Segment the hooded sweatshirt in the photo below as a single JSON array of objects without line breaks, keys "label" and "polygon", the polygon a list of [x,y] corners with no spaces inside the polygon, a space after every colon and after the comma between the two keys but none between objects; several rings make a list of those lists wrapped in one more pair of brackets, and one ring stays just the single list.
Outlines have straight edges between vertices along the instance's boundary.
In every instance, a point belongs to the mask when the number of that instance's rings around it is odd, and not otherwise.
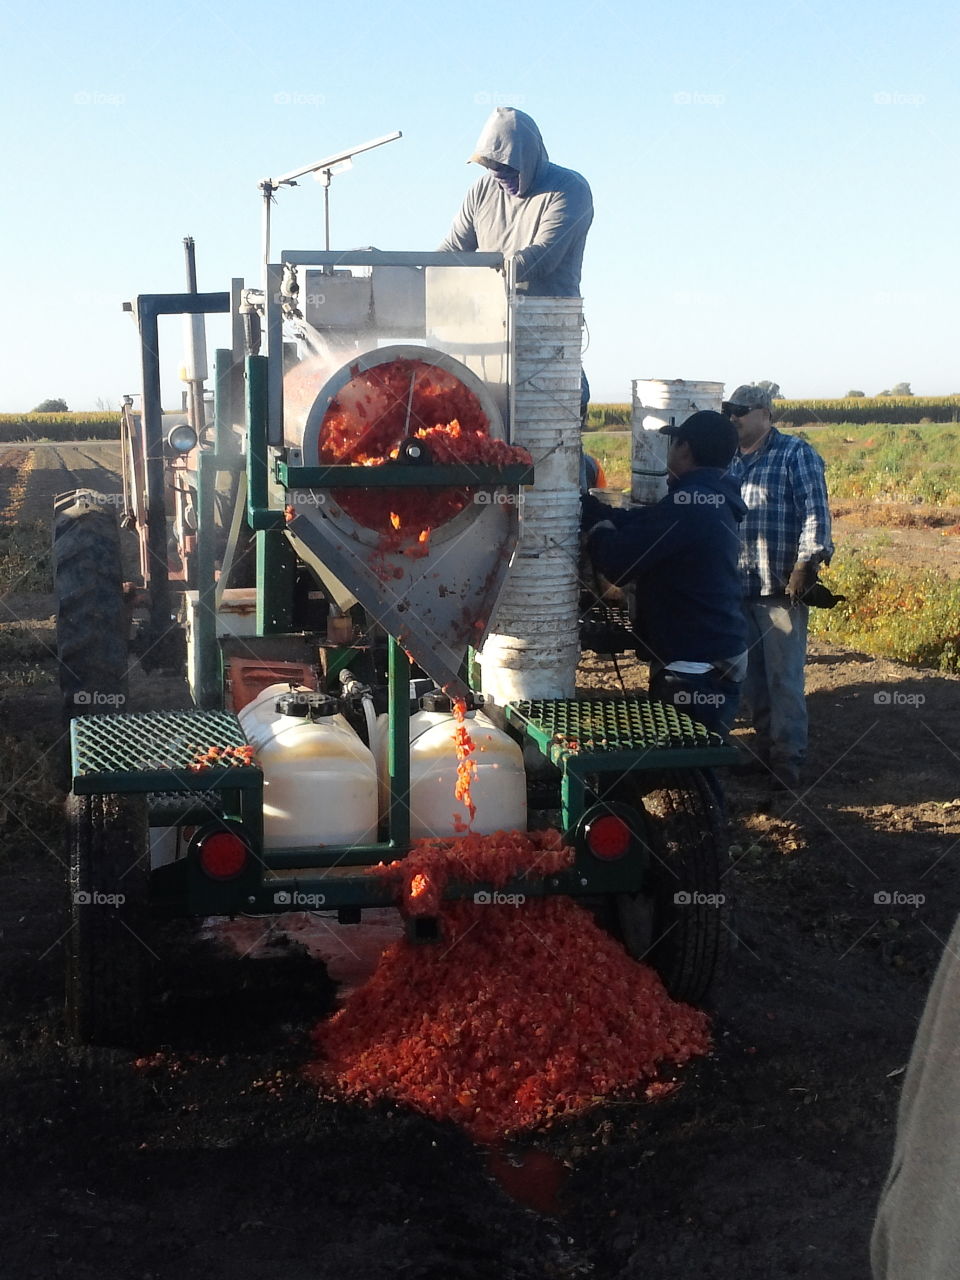
[{"label": "hooded sweatshirt", "polygon": [[490,171],[472,185],[446,239],[440,246],[441,251],[474,252],[499,252],[515,260],[517,279],[531,296],[579,297],[584,242],[594,214],[590,186],[580,174],[550,162],[537,125],[528,115],[513,108],[497,108],[485,125],[471,159],[481,164],[493,162],[519,171],[518,193],[512,196]]},{"label": "hooded sweatshirt", "polygon": [[599,571],[612,581],[636,583],[638,622],[644,640],[652,655],[662,664],[680,661],[713,663],[735,658],[747,648],[738,564],[740,545],[739,525],[746,512],[737,481],[713,467],[700,467],[683,474],[666,497],[654,505],[630,511],[612,509],[591,496],[583,499],[584,529],[601,521],[611,521],[614,529],[599,529],[589,537],[588,553]]}]

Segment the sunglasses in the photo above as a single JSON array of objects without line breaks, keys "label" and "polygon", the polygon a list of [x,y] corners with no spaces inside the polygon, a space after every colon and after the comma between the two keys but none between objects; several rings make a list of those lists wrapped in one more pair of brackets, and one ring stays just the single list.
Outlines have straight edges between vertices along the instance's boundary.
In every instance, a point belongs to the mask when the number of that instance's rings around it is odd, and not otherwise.
[{"label": "sunglasses", "polygon": [[723,402],[722,407],[723,414],[728,417],[742,417],[747,415],[755,409],[762,406],[745,406],[740,404],[729,402]]}]

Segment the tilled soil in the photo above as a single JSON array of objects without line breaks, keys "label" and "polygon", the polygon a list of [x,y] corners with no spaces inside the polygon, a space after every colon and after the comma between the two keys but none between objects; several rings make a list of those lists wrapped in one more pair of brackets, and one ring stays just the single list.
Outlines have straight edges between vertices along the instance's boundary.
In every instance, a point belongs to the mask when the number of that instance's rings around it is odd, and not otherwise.
[{"label": "tilled soil", "polygon": [[119,442],[87,441],[34,445],[0,445],[0,507],[7,507],[11,485],[18,470],[26,480],[17,511],[5,513],[19,520],[48,519],[55,496],[75,488],[88,487],[108,495],[120,494],[122,486],[118,471],[121,455]]},{"label": "tilled soil", "polygon": [[[21,1278],[316,1280],[379,1277],[595,1277],[612,1280],[700,1278],[868,1280],[867,1238],[890,1151],[898,1090],[926,987],[960,903],[956,861],[960,813],[956,724],[960,722],[960,680],[814,643],[807,668],[813,751],[803,790],[770,811],[757,784],[731,780],[736,947],[715,1011],[715,1053],[680,1073],[681,1088],[656,1103],[614,1100],[490,1155],[453,1129],[394,1106],[369,1108],[322,1096],[302,1076],[311,1025],[332,1008],[336,992],[323,963],[281,930],[250,954],[178,923],[162,939],[163,981],[149,1036],[138,1055],[69,1047],[61,1014],[65,893],[57,802],[29,807],[19,778],[7,777],[0,872],[0,1110],[5,1156],[0,1165],[4,1275]],[[5,733],[51,748],[60,734],[53,684],[6,687],[0,703]],[[133,706],[176,704],[183,696],[182,684],[136,676]],[[17,616],[42,642],[50,639],[50,597],[19,596]],[[621,687],[611,663],[589,657],[580,672],[584,689]],[[620,660],[625,687],[643,687],[640,664]]]}]

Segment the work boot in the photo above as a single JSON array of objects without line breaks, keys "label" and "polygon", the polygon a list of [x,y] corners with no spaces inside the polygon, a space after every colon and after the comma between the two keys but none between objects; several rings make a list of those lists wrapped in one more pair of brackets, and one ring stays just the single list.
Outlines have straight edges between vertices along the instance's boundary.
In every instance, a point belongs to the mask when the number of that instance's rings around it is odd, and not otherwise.
[{"label": "work boot", "polygon": [[768,776],[770,772],[770,768],[766,761],[760,758],[748,756],[743,752],[741,761],[731,766],[730,773],[736,778],[754,778]]},{"label": "work boot", "polygon": [[769,792],[798,792],[800,788],[800,771],[797,765],[785,762],[775,762],[770,765],[769,770],[770,776],[768,786]]},{"label": "work boot", "polygon": [[752,747],[746,746],[740,742],[731,741],[730,745],[736,746],[738,754],[738,761],[730,767],[729,774],[735,777],[763,777],[769,774],[769,745],[754,738]]}]

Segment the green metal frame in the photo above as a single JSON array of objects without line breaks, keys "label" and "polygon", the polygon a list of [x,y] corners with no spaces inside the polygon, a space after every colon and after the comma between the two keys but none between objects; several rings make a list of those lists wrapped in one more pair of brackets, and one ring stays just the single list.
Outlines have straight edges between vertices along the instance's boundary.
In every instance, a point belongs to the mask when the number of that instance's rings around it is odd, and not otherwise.
[{"label": "green metal frame", "polygon": [[[225,818],[240,820],[249,836],[255,859],[236,881],[212,881],[203,874],[197,857],[189,856],[152,872],[153,907],[171,914],[214,914],[239,911],[280,912],[297,905],[294,894],[329,908],[383,906],[395,903],[395,883],[378,872],[376,865],[403,856],[410,846],[409,657],[392,636],[388,643],[388,767],[390,790],[386,841],[364,846],[319,846],[307,849],[263,849],[263,777],[259,768],[245,765],[190,768],[200,747],[247,745],[237,717],[213,708],[222,706],[222,660],[216,632],[215,503],[217,471],[241,469],[244,463],[224,448],[234,417],[229,395],[234,354],[216,351],[215,447],[200,453],[198,464],[198,608],[195,640],[200,649],[198,711],[86,716],[72,722],[73,785],[75,793],[192,793],[219,797]],[[699,768],[733,763],[736,753],[687,716],[644,698],[508,704],[505,719],[518,736],[527,737],[561,772],[562,826],[571,833],[593,804],[591,780],[598,774],[624,774],[640,770]],[[260,636],[290,633],[296,556],[286,535],[284,511],[269,506],[270,464],[267,357],[248,356],[245,363],[247,519],[257,542],[257,631]],[[533,466],[446,465],[390,462],[377,466],[290,466],[282,456],[276,458],[274,476],[283,489],[517,487],[534,482]],[[648,856],[641,840],[620,862],[600,862],[578,844],[574,866],[545,878],[516,877],[502,890],[532,897],[635,891],[641,886]],[[463,881],[448,884],[445,898],[464,898],[491,886]],[[181,810],[178,822],[195,821],[198,807]]]},{"label": "green metal frame", "polygon": [[407,487],[411,488],[520,486],[534,483],[534,468],[528,464],[510,464],[502,467],[486,464],[424,464],[389,462],[374,466],[350,465],[334,465],[315,467],[295,467],[280,459],[276,465],[276,478],[286,488],[356,488]]},{"label": "green metal frame", "polygon": [[[199,754],[211,748],[242,747],[246,742],[238,720],[231,713],[211,711],[173,711],[79,717],[70,724],[74,790],[77,794],[136,793],[216,795],[222,803],[224,817],[239,820],[249,836],[254,857],[247,872],[236,880],[221,882],[207,879],[193,856],[156,869],[152,877],[153,908],[164,914],[230,914],[240,911],[281,912],[299,904],[332,908],[383,906],[395,903],[395,883],[374,868],[404,855],[410,844],[409,783],[409,659],[397,642],[390,640],[389,767],[391,790],[387,841],[365,846],[321,846],[310,849],[263,849],[263,775],[257,766],[213,766],[190,770]],[[637,890],[646,866],[646,849],[639,848],[618,863],[599,862],[578,847],[574,866],[545,878],[516,877],[500,890],[533,897],[560,894],[577,896]],[[579,817],[587,795],[580,774],[565,770],[566,811]],[[456,900],[493,887],[485,883],[460,881],[449,884],[444,897]],[[179,823],[197,821],[197,811],[184,810]],[[609,753],[608,763],[618,759],[621,753]],[[585,770],[591,758],[583,756]]]},{"label": "green metal frame", "polygon": [[223,678],[222,659],[216,631],[215,498],[218,472],[227,471],[236,474],[242,467],[241,459],[226,454],[225,445],[226,434],[232,424],[231,375],[234,355],[227,349],[217,349],[214,358],[214,448],[202,448],[198,457],[197,476],[197,571],[198,608],[194,624],[194,643],[199,653],[196,701],[200,709],[217,709],[223,707]]},{"label": "green metal frame", "polygon": [[691,717],[669,705],[639,695],[602,699],[522,701],[505,706],[506,722],[529,739],[561,772],[561,813],[564,830],[571,830],[587,806],[588,778],[596,775],[625,774],[643,771],[703,768],[732,765],[738,758],[736,750]]}]

